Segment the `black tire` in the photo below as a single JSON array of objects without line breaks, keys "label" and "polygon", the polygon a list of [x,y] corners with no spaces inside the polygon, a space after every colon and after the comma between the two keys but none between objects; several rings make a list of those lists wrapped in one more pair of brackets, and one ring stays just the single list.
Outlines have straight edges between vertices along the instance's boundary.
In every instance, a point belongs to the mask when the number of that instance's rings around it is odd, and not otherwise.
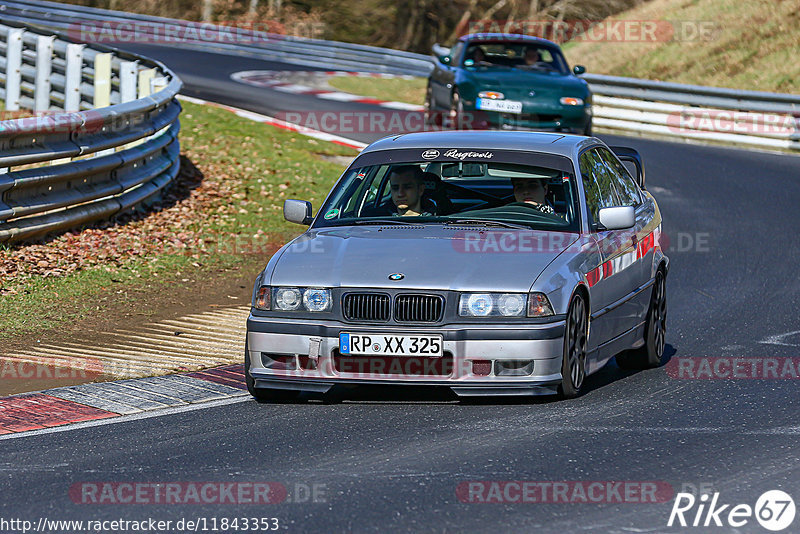
[{"label": "black tire", "polygon": [[463,104],[457,89],[454,89],[451,98],[450,107],[447,119],[449,123],[446,127],[456,130],[462,129],[460,123],[464,115],[463,110]]},{"label": "black tire", "polygon": [[424,123],[427,125],[434,125],[437,123],[435,114],[433,108],[433,101],[432,88],[429,82],[426,89],[426,94],[424,104]]},{"label": "black tire", "polygon": [[250,373],[251,362],[250,361],[249,351],[246,345],[245,351],[244,364],[244,372],[246,385],[249,393],[259,402],[280,401],[289,401],[297,399],[300,393],[299,391],[268,388],[256,388],[254,379]]},{"label": "black tire", "polygon": [[587,329],[588,316],[585,301],[581,293],[576,293],[571,302],[567,314],[564,337],[564,348],[562,362],[562,381],[558,389],[559,395],[563,398],[573,398],[578,396],[586,375],[585,369],[588,327]]},{"label": "black tire", "polygon": [[591,118],[590,120],[584,129],[583,134],[584,136],[591,137],[592,135],[592,123]]},{"label": "black tire", "polygon": [[667,309],[665,278],[664,272],[660,269],[656,275],[645,324],[644,345],[639,348],[626,351],[617,355],[616,360],[619,367],[625,369],[645,369],[659,367],[664,352],[666,327]]}]

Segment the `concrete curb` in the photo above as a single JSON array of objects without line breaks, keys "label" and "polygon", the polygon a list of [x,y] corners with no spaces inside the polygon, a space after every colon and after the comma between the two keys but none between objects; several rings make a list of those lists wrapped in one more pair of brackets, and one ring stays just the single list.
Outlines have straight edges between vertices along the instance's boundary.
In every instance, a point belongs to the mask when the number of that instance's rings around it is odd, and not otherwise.
[{"label": "concrete curb", "polygon": [[0,398],[0,435],[12,434],[134,414],[144,412],[244,396],[248,395],[244,379],[243,363],[204,370],[179,374],[64,387]]}]

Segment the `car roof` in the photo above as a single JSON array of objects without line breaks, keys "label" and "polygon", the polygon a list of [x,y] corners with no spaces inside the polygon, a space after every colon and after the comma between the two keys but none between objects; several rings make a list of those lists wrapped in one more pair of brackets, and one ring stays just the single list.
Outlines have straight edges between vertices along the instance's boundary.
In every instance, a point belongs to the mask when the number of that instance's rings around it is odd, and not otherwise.
[{"label": "car roof", "polygon": [[511,33],[504,33],[488,32],[486,33],[476,33],[464,35],[459,38],[459,41],[484,41],[488,42],[495,41],[518,41],[528,43],[534,43],[545,44],[560,48],[558,44],[552,41],[542,38],[525,34]]},{"label": "car roof", "polygon": [[602,144],[598,139],[561,133],[522,131],[443,131],[441,132],[423,132],[404,134],[384,138],[373,143],[364,149],[362,153],[384,150],[415,149],[439,149],[506,150],[541,152],[565,156],[569,158],[584,146]]}]

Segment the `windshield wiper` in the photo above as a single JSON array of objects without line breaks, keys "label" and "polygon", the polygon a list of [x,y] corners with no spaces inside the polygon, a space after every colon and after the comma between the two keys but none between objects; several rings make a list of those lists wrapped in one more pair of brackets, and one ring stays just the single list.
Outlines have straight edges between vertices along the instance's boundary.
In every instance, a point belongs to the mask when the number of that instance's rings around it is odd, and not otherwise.
[{"label": "windshield wiper", "polygon": [[382,225],[386,224],[407,225],[417,225],[424,224],[421,222],[415,222],[403,220],[399,218],[389,218],[385,219],[360,219],[353,222],[353,224],[358,225]]},{"label": "windshield wiper", "polygon": [[518,229],[530,229],[530,226],[488,219],[460,219],[456,220],[445,221],[445,225],[479,225],[495,227]]}]

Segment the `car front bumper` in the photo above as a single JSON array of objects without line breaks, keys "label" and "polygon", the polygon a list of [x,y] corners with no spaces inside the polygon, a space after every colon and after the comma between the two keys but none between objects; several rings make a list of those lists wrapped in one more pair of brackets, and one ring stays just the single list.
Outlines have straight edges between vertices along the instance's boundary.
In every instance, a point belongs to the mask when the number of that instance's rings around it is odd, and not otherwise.
[{"label": "car front bumper", "polygon": [[501,129],[547,131],[582,134],[591,122],[592,118],[591,107],[558,105],[554,106],[523,102],[523,112],[518,114],[494,111],[479,110],[474,107],[474,101],[468,109],[468,115],[461,120],[469,123],[469,129]]},{"label": "car front bumper", "polygon": [[[255,316],[251,314],[247,324],[247,347],[251,364],[249,370],[257,388],[291,389],[324,393],[337,384],[441,386],[450,387],[457,395],[527,395],[555,393],[560,382],[563,349],[564,319],[548,323],[509,325],[463,324],[432,327],[357,325],[336,321],[311,321]],[[372,357],[344,356],[339,354],[339,335],[342,331],[389,335],[442,334],[444,356],[440,358],[410,357]]]}]

